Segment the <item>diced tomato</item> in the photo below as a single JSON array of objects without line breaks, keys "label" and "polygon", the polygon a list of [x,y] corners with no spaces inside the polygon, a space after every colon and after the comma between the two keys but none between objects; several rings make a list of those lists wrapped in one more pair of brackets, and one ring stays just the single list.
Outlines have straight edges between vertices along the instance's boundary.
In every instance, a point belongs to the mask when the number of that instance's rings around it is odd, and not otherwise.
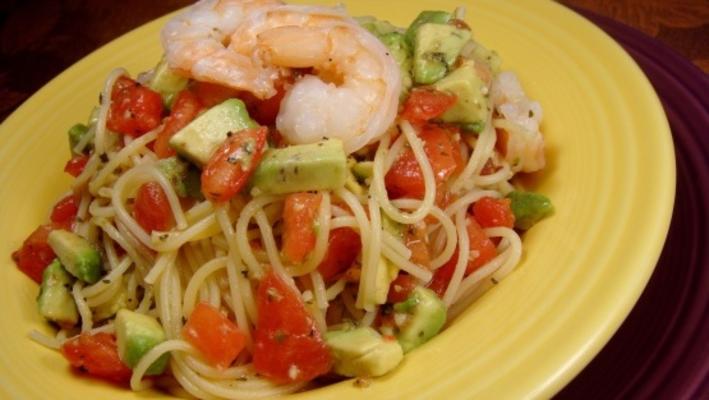
[{"label": "diced tomato", "polygon": [[48,234],[55,228],[51,225],[40,225],[23,243],[22,247],[16,251],[12,253],[12,257],[19,269],[37,283],[41,283],[43,270],[57,257],[47,242]]},{"label": "diced tomato", "polygon": [[344,227],[331,230],[329,235],[328,244],[328,248],[323,259],[318,267],[318,270],[327,284],[335,280],[337,276],[349,268],[356,259],[361,250],[361,242],[360,235],[354,230],[350,228]]},{"label": "diced tomato", "polygon": [[77,155],[73,157],[65,164],[64,171],[71,175],[71,176],[76,177],[80,175],[83,171],[85,167],[88,162],[89,158],[88,156],[81,154],[83,155]]},{"label": "diced tomato", "polygon": [[259,318],[254,333],[253,365],[256,371],[262,375],[278,383],[304,382],[326,373],[331,369],[332,361],[330,351],[325,343],[320,332],[297,292],[271,270],[259,284],[256,295]]},{"label": "diced tomato", "polygon": [[246,337],[243,331],[216,308],[206,303],[199,303],[190,315],[182,331],[183,337],[200,351],[205,359],[219,368],[224,369],[230,366],[245,347]]},{"label": "diced tomato", "polygon": [[257,128],[247,129],[231,134],[214,153],[202,171],[201,180],[202,193],[210,200],[214,202],[226,202],[239,192],[246,184],[251,175],[260,162],[266,145],[267,126]]},{"label": "diced tomato", "polygon": [[506,156],[509,139],[509,133],[503,129],[498,128],[496,131],[496,142],[495,146],[502,156]]},{"label": "diced tomato", "polygon": [[202,108],[196,95],[187,90],[182,90],[175,99],[172,106],[171,113],[166,119],[164,127],[158,134],[154,144],[154,150],[159,158],[165,158],[170,157],[176,154],[175,150],[169,146],[169,141],[172,136],[192,121],[198,115]]},{"label": "diced tomato", "polygon": [[422,123],[434,118],[441,116],[443,114],[456,103],[457,99],[455,95],[429,88],[417,88],[412,90],[404,105],[404,109],[401,114],[402,118],[406,119],[413,123]]},{"label": "diced tomato", "polygon": [[110,130],[127,135],[137,137],[155,128],[162,122],[163,104],[160,94],[146,87],[127,77],[123,76],[118,78],[113,88],[111,96],[111,104],[108,115],[107,126]]},{"label": "diced tomato", "polygon": [[153,231],[165,231],[170,229],[174,224],[172,211],[166,195],[159,183],[153,181],[142,184],[138,190],[133,207],[133,215],[137,222],[145,231],[149,233]]},{"label": "diced tomato", "polygon": [[431,259],[427,243],[426,226],[424,223],[420,224],[408,225],[405,233],[404,234],[404,240],[406,247],[412,252],[410,259],[413,263],[421,265],[429,268]]},{"label": "diced tomato", "polygon": [[78,210],[78,198],[74,194],[70,194],[59,201],[54,207],[51,214],[50,219],[54,224],[66,230],[70,230],[76,218]]},{"label": "diced tomato", "polygon": [[282,251],[285,257],[292,263],[301,263],[312,250],[315,246],[316,238],[315,223],[322,198],[322,194],[318,193],[299,192],[290,194],[286,197],[283,212],[283,222]]},{"label": "diced tomato", "polygon": [[[478,255],[474,259],[468,262],[464,276],[467,276],[484,265],[491,260],[497,255],[496,247],[492,241],[485,233],[482,227],[472,217],[468,217],[467,222],[467,229],[469,241],[469,251]],[[456,249],[450,260],[445,264],[435,271],[432,281],[427,286],[442,297],[453,275],[458,259],[458,249]]]},{"label": "diced tomato", "polygon": [[472,209],[474,217],[481,227],[485,228],[496,227],[504,227],[511,228],[514,226],[515,218],[511,208],[511,200],[506,198],[498,199],[490,197],[483,197],[474,203]]},{"label": "diced tomato", "polygon": [[[422,128],[420,136],[424,143],[424,150],[433,170],[437,184],[445,182],[450,176],[462,167],[462,161],[458,147],[453,139],[450,130],[434,125],[427,125]],[[390,197],[395,198],[404,197],[422,199],[425,193],[424,179],[420,168],[411,149],[404,149],[385,176],[385,183]]]},{"label": "diced tomato", "polygon": [[402,302],[408,298],[410,294],[415,288],[418,284],[417,280],[412,276],[406,273],[401,272],[393,281],[390,286],[387,298],[387,302],[392,303]]},{"label": "diced tomato", "polygon": [[288,81],[280,81],[276,83],[275,87],[277,91],[275,95],[267,99],[262,100],[257,98],[248,92],[242,93],[239,97],[243,99],[247,107],[250,116],[260,124],[272,126],[275,125],[276,118],[279,112],[281,102],[285,94],[290,82]]},{"label": "diced tomato", "polygon": [[107,333],[102,333],[90,334],[84,333],[79,336],[64,343],[61,349],[62,353],[72,366],[86,372],[90,375],[95,377],[112,381],[118,383],[127,383],[130,379],[132,372],[119,358],[115,336]]},{"label": "diced tomato", "polygon": [[196,96],[199,102],[205,107],[210,108],[228,99],[238,97],[240,92],[238,90],[212,83],[195,81],[191,86],[191,90]]}]

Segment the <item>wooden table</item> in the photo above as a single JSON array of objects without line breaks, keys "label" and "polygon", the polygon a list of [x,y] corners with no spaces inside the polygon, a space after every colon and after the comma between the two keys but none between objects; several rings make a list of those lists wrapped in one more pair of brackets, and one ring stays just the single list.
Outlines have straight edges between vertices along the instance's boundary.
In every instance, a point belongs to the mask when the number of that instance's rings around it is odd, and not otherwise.
[{"label": "wooden table", "polygon": [[[164,0],[158,1],[124,0],[119,3],[107,1],[89,0],[7,0],[0,3],[0,122],[38,89],[56,75],[101,45],[137,26],[192,2],[188,0]],[[564,4],[584,8],[628,24],[666,43],[688,58],[705,71],[709,73],[709,0],[560,0]]]}]

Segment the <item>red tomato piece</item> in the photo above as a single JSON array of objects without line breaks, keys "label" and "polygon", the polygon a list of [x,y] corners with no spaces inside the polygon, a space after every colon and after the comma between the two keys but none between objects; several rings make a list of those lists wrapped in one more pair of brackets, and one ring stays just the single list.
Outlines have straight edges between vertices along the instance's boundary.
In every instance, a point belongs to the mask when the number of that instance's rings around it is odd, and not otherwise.
[{"label": "red tomato piece", "polygon": [[[462,167],[462,161],[458,147],[453,139],[450,131],[435,125],[428,125],[423,127],[419,137],[424,141],[424,151],[431,165],[437,184],[445,182],[451,175]],[[385,183],[390,197],[395,198],[404,197],[422,199],[425,192],[423,175],[411,149],[404,149],[385,176]]]},{"label": "red tomato piece", "polygon": [[194,81],[191,86],[191,90],[196,96],[199,102],[205,107],[210,108],[215,105],[219,104],[228,99],[238,97],[240,92],[238,90],[212,83]]},{"label": "red tomato piece", "polygon": [[331,369],[332,361],[330,352],[322,337],[322,335],[298,294],[281,278],[271,271],[261,281],[257,290],[256,297],[259,318],[254,333],[253,365],[256,371],[262,375],[278,383],[304,382],[326,373]]},{"label": "red tomato piece", "polygon": [[37,283],[41,283],[43,270],[57,257],[47,242],[48,234],[55,228],[51,225],[40,225],[23,243],[22,247],[16,251],[12,253],[12,257],[19,269]]},{"label": "red tomato piece", "polygon": [[118,78],[113,88],[111,96],[111,103],[107,120],[107,127],[111,130],[123,134],[136,137],[156,128],[162,121],[163,105],[160,94],[146,87],[127,77],[123,76]]},{"label": "red tomato piece", "polygon": [[413,123],[421,123],[440,116],[444,113],[456,103],[457,99],[455,95],[429,88],[417,88],[412,90],[404,105],[404,109],[401,114],[402,118],[406,119]]},{"label": "red tomato piece", "polygon": [[71,175],[71,176],[76,177],[80,175],[83,171],[87,163],[88,163],[89,157],[85,155],[76,155],[69,160],[64,167],[64,171]]},{"label": "red tomato piece", "polygon": [[172,106],[171,113],[166,119],[164,126],[157,136],[154,146],[154,150],[159,158],[165,158],[173,156],[177,153],[169,145],[169,141],[172,136],[192,121],[198,115],[202,108],[196,95],[187,90],[182,90],[175,99]]},{"label": "red tomato piece", "polygon": [[161,186],[156,182],[151,181],[143,184],[138,190],[133,207],[133,215],[137,222],[145,231],[149,233],[153,231],[165,231],[170,229],[174,224],[172,211],[166,195]]},{"label": "red tomato piece", "polygon": [[285,257],[290,261],[297,264],[303,262],[306,257],[314,248],[316,240],[315,223],[322,198],[322,194],[302,192],[289,194],[285,200],[283,215],[282,251]]},{"label": "red tomato piece", "polygon": [[[469,252],[478,254],[476,258],[468,262],[464,276],[467,276],[484,265],[491,260],[498,254],[495,246],[491,239],[486,235],[482,227],[472,217],[468,217],[467,227],[469,243]],[[435,271],[434,275],[428,287],[442,297],[453,275],[458,259],[458,249],[456,249],[450,260],[445,264]]]},{"label": "red tomato piece", "polygon": [[490,197],[483,197],[473,204],[472,210],[475,219],[482,228],[499,227],[504,227],[511,228],[514,226],[515,218],[511,208],[511,200],[506,198],[498,199]]},{"label": "red tomato piece", "polygon": [[417,279],[406,273],[399,273],[397,277],[393,280],[390,286],[387,298],[387,302],[391,303],[395,303],[405,301],[418,284]]},{"label": "red tomato piece", "polygon": [[334,281],[338,275],[348,269],[356,259],[361,250],[361,242],[360,235],[354,230],[350,228],[344,227],[331,230],[329,235],[328,244],[328,248],[323,259],[318,267],[318,270],[327,284]]},{"label": "red tomato piece", "polygon": [[115,336],[111,334],[105,333],[88,334],[84,333],[78,337],[65,342],[61,349],[62,353],[72,366],[86,372],[90,375],[99,378],[104,379],[118,383],[127,383],[130,379],[132,372],[119,358]]},{"label": "red tomato piece", "polygon": [[302,192],[289,194],[286,199],[283,209],[283,255],[292,262],[298,264],[302,262],[315,246],[315,241],[317,237],[315,233],[315,223],[322,198],[322,194]]},{"label": "red tomato piece", "polygon": [[260,127],[247,129],[231,134],[214,153],[202,171],[201,180],[202,193],[210,200],[214,202],[226,202],[239,192],[246,184],[251,175],[260,162],[264,152],[266,143],[267,127]]},{"label": "red tomato piece", "polygon": [[290,80],[282,80],[275,83],[276,94],[269,98],[265,99],[259,99],[247,91],[238,95],[245,103],[250,116],[261,125],[265,125],[274,126],[280,107],[281,102],[291,82]]},{"label": "red tomato piece", "polygon": [[224,369],[230,366],[245,347],[246,337],[243,331],[216,308],[206,303],[199,303],[190,315],[182,331],[183,337],[200,351],[205,359],[219,368]]},{"label": "red tomato piece", "polygon": [[54,224],[66,230],[70,230],[76,218],[78,210],[78,200],[77,196],[70,194],[59,201],[53,208],[50,219]]}]

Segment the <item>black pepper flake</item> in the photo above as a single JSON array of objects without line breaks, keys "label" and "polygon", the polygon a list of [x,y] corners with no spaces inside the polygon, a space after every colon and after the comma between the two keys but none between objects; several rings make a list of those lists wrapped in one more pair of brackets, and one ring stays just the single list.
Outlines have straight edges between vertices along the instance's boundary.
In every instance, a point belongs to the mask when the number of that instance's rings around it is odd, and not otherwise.
[{"label": "black pepper flake", "polygon": [[103,94],[101,93],[99,93],[99,97],[98,98],[99,104],[103,104]]},{"label": "black pepper flake", "polygon": [[234,133],[230,131],[226,133],[227,137],[231,137]]},{"label": "black pepper flake", "polygon": [[248,278],[249,276],[249,272],[247,270],[243,270],[242,272],[241,270],[241,273],[244,278]]},{"label": "black pepper flake", "polygon": [[529,118],[530,118],[534,117],[534,113],[533,110],[530,109],[528,114]]},{"label": "black pepper flake", "polygon": [[315,329],[311,328],[310,333],[309,331],[309,336],[312,337],[316,336],[315,335]]},{"label": "black pepper flake", "polygon": [[105,163],[109,161],[108,155],[105,153],[103,153],[99,155],[100,162],[101,161]]},{"label": "black pepper flake", "polygon": [[496,285],[497,283],[498,285],[499,281],[493,277],[492,279],[491,277],[491,282]]},{"label": "black pepper flake", "polygon": [[296,165],[294,168],[294,174],[297,175],[298,175],[299,171],[299,167]]},{"label": "black pepper flake", "polygon": [[169,235],[167,234],[163,234],[159,236],[159,240],[164,241],[168,239]]},{"label": "black pepper flake", "polygon": [[105,284],[110,284],[111,282],[111,280],[109,279],[104,279],[101,281]]}]

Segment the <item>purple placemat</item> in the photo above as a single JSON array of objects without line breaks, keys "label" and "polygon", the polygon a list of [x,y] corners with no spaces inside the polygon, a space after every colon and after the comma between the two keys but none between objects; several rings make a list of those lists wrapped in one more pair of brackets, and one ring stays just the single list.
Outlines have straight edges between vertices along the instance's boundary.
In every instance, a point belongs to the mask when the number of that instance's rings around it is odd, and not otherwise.
[{"label": "purple placemat", "polygon": [[646,288],[634,308],[611,340],[583,371],[556,396],[560,399],[709,399],[709,214],[706,209],[709,205],[709,76],[665,45],[638,31],[607,18],[576,9],[583,15],[603,29],[625,48],[645,72],[661,99],[671,126],[675,147],[677,170],[676,198],[670,230],[659,262]]}]

